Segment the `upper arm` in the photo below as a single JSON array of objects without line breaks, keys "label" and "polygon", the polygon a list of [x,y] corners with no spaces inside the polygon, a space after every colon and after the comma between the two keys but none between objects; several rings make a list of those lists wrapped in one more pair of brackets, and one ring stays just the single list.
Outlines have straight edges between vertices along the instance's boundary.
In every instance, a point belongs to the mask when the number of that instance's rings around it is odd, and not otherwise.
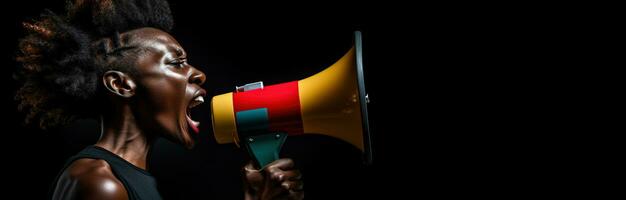
[{"label": "upper arm", "polygon": [[96,200],[103,199],[120,199],[118,200],[128,199],[127,193],[123,185],[113,174],[107,163],[101,160],[87,159],[81,159],[76,161],[65,170],[58,181],[53,197],[54,200],[77,199],[91,199]]}]

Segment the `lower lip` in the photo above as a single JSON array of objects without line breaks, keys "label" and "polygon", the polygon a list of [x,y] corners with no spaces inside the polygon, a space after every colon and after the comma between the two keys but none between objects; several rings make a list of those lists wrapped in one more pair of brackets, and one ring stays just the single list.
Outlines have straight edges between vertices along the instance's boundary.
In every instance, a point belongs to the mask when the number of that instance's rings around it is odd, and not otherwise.
[{"label": "lower lip", "polygon": [[190,126],[192,130],[193,128],[193,130],[197,135],[199,132],[199,122],[194,122],[187,114],[186,116],[187,122],[189,126],[189,128]]}]

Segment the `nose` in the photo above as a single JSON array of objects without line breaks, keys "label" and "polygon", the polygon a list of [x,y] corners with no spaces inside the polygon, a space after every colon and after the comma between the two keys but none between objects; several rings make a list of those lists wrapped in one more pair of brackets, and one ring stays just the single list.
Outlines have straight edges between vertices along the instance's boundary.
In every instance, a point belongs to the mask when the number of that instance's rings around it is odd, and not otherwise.
[{"label": "nose", "polygon": [[206,81],[206,77],[204,73],[196,68],[192,66],[191,69],[191,74],[189,77],[189,83],[194,84],[201,85]]}]

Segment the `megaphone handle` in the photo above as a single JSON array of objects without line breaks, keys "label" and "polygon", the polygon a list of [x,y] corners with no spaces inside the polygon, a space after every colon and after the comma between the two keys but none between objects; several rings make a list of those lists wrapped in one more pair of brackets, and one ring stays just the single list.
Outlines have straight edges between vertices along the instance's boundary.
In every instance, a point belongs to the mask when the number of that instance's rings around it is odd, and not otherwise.
[{"label": "megaphone handle", "polygon": [[279,153],[287,137],[287,133],[268,133],[270,134],[265,134],[245,137],[243,142],[250,153],[251,157],[255,160],[256,164],[262,169],[269,164],[274,161],[279,159]]}]

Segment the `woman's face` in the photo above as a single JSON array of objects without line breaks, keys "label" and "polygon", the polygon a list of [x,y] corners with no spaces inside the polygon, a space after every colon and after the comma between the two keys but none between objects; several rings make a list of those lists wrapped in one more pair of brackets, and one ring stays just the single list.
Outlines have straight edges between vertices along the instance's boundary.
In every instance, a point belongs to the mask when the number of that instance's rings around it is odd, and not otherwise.
[{"label": "woman's face", "polygon": [[137,75],[133,78],[137,88],[132,101],[134,115],[140,127],[144,130],[150,131],[146,134],[154,134],[165,137],[175,142],[180,143],[191,149],[194,143],[189,132],[198,133],[199,123],[191,119],[189,110],[204,101],[205,91],[199,86],[205,82],[205,74],[187,63],[186,53],[179,43],[169,34],[160,30],[152,28],[142,28],[121,34],[121,38],[129,37],[128,43],[141,49],[136,61]]}]

